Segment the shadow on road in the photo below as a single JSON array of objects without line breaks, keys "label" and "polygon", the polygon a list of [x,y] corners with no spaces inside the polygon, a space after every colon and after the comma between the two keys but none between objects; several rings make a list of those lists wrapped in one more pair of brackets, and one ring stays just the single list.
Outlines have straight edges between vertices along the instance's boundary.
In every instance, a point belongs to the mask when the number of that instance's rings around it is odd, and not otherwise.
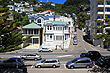
[{"label": "shadow on road", "polygon": [[89,39],[88,35],[83,35],[83,37],[84,41],[92,45],[93,45],[92,41],[90,41],[90,37]]},{"label": "shadow on road", "polygon": [[27,67],[18,69],[14,68],[4,68],[0,69],[0,73],[27,73],[27,68],[25,68]]}]

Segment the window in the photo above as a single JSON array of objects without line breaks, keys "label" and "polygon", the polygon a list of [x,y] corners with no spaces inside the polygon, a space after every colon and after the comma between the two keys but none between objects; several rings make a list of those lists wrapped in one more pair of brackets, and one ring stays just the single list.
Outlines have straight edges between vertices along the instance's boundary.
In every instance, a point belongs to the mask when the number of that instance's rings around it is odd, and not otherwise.
[{"label": "window", "polygon": [[100,33],[99,29],[98,31],[97,29],[97,33]]},{"label": "window", "polygon": [[50,30],[52,30],[52,26],[50,26]]},{"label": "window", "polygon": [[53,30],[55,30],[55,27],[53,27]]},{"label": "window", "polygon": [[48,34],[47,36],[47,40],[52,40],[53,37],[52,34]]},{"label": "window", "polygon": [[49,30],[49,26],[47,26],[47,30]]},{"label": "window", "polygon": [[56,40],[63,40],[63,37],[61,36],[56,36]]},{"label": "window", "polygon": [[38,23],[41,23],[41,19],[38,19]]},{"label": "window", "polygon": [[50,35],[50,39],[52,39],[52,35]]},{"label": "window", "polygon": [[48,62],[52,63],[57,63],[57,61],[55,60],[51,61]]},{"label": "window", "polygon": [[45,63],[49,63],[49,61],[45,61]]},{"label": "window", "polygon": [[52,26],[47,26],[47,30],[52,30]]}]

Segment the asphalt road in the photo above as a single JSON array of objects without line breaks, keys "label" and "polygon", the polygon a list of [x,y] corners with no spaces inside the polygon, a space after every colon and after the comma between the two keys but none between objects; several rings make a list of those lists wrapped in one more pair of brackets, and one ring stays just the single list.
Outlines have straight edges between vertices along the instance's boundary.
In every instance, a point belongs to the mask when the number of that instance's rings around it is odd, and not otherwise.
[{"label": "asphalt road", "polygon": [[86,71],[88,71],[88,69],[84,68],[68,69],[65,67],[65,64],[70,60],[75,59],[73,58],[77,58],[79,57],[81,53],[86,52],[90,50],[94,50],[99,51],[102,55],[109,56],[110,54],[110,52],[104,49],[103,49],[96,47],[95,47],[91,45],[86,42],[85,41],[83,38],[84,33],[80,30],[78,30],[77,33],[78,33],[77,35],[78,41],[78,45],[74,45],[72,44],[73,42],[71,41],[72,48],[64,49],[65,50],[57,49],[59,50],[54,50],[54,52],[43,52],[39,53],[36,49],[23,49],[11,52],[5,53],[0,53],[0,56],[4,58],[0,59],[1,60],[7,59],[11,57],[19,57],[21,55],[29,53],[37,53],[41,55],[42,59],[51,58],[57,58],[59,59],[61,64],[59,68],[43,68],[39,69],[34,67],[34,64],[39,61],[42,61],[40,60],[36,61],[30,60],[26,60],[24,61],[27,67],[27,72],[30,73],[90,73]]}]

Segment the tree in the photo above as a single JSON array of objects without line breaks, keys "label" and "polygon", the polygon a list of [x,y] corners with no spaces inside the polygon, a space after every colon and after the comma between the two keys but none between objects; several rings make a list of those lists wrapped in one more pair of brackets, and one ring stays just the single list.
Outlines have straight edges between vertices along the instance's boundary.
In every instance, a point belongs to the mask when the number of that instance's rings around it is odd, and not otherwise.
[{"label": "tree", "polygon": [[[22,30],[17,28],[20,27],[29,23],[28,18],[27,17],[23,17],[23,15],[15,12],[14,11],[12,17],[13,15],[14,19],[15,20],[9,21],[6,19],[8,18],[10,13],[9,14],[9,9],[8,11],[6,7],[3,8],[3,7],[0,8],[4,9],[4,12],[3,10],[1,14],[3,15],[1,16],[0,17],[0,52],[3,52],[10,51],[22,48],[20,45],[26,40],[30,38],[32,36],[27,36],[27,39],[23,39],[24,35],[23,37],[22,33],[20,33],[21,31]],[[23,23],[24,24],[21,23],[22,21]],[[5,14],[2,14],[3,13]]]}]

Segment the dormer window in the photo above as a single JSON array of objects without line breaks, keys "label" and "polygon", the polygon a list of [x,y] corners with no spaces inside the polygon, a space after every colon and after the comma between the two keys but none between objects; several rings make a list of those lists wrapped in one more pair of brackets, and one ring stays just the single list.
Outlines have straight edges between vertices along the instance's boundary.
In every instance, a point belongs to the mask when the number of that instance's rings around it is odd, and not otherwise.
[{"label": "dormer window", "polygon": [[41,23],[41,19],[38,19],[38,23]]}]

